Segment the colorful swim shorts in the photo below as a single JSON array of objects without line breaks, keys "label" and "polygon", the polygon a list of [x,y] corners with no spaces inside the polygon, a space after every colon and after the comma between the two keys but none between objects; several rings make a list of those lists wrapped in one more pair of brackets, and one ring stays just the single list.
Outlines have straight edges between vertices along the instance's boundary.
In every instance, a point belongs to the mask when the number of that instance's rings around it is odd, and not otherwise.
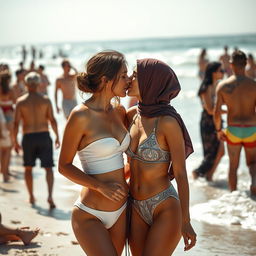
[{"label": "colorful swim shorts", "polygon": [[242,145],[245,147],[256,147],[256,126],[246,125],[231,125],[226,128],[226,139],[228,144],[231,145]]}]

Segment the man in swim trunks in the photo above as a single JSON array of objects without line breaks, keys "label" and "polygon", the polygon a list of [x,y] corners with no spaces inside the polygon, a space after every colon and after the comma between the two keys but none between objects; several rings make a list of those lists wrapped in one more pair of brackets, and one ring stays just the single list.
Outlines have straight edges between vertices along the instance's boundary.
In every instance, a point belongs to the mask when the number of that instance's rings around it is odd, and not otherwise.
[{"label": "man in swim trunks", "polygon": [[30,199],[29,200],[32,205],[36,202],[33,193],[33,184],[32,169],[35,165],[35,161],[38,157],[41,161],[41,167],[45,168],[46,172],[46,178],[48,189],[48,201],[50,208],[55,208],[55,205],[53,201],[52,194],[54,179],[52,168],[54,166],[53,161],[53,156],[52,141],[49,134],[48,125],[49,121],[56,136],[55,144],[56,148],[59,147],[59,139],[57,123],[54,117],[51,101],[47,96],[43,96],[37,91],[40,83],[40,75],[35,72],[30,72],[25,78],[26,85],[28,89],[28,93],[22,96],[18,99],[15,112],[14,130],[15,149],[18,153],[21,148],[17,136],[20,122],[22,122],[23,137],[22,140],[23,158],[25,170],[25,180]]},{"label": "man in swim trunks", "polygon": [[[56,79],[55,96],[55,101],[57,113],[61,112],[60,111],[60,108],[58,106],[58,90],[61,90],[63,98],[62,103],[62,108],[66,119],[68,118],[70,113],[75,106],[77,105],[76,94],[76,89],[75,78],[77,74],[77,70],[73,67],[71,65],[69,61],[68,60],[64,60],[61,64],[64,72],[62,76]],[[71,69],[73,69],[75,73],[74,74],[70,74]]]},{"label": "man in swim trunks", "polygon": [[[217,99],[214,116],[216,129],[218,133],[219,138],[226,141],[229,155],[229,187],[231,191],[237,190],[237,171],[239,164],[240,153],[243,146],[246,157],[246,162],[250,172],[251,178],[251,194],[256,196],[256,115],[255,111],[256,107],[256,82],[252,79],[245,76],[246,56],[243,52],[238,50],[232,54],[230,62],[234,75],[223,81],[217,86]],[[227,120],[228,126],[226,131],[221,130],[221,107],[223,104],[227,105]]]}]

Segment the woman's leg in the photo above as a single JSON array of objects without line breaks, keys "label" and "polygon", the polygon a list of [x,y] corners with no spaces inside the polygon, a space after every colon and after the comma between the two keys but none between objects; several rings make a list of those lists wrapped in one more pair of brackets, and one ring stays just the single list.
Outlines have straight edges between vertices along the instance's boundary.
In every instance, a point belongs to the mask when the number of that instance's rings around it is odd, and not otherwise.
[{"label": "woman's leg", "polygon": [[11,154],[11,149],[10,147],[6,147],[1,149],[1,171],[3,174],[3,180],[4,182],[8,182],[9,178],[9,165]]},{"label": "woman's leg", "polygon": [[206,178],[208,181],[212,181],[212,178],[215,171],[221,159],[224,155],[225,154],[224,145],[223,141],[221,141],[219,145],[219,146],[216,158],[214,162],[214,164],[210,171],[206,173]]},{"label": "woman's leg", "polygon": [[142,255],[145,256],[170,256],[173,252],[177,246],[180,240],[181,236],[181,212],[180,205],[179,201],[173,198],[174,197],[169,197],[157,206],[154,212],[154,216],[153,223],[148,232],[148,233]]},{"label": "woman's leg", "polygon": [[147,237],[147,234],[149,229],[149,225],[144,222],[144,221],[134,208],[132,208],[131,224],[130,229],[130,237],[129,242],[131,251],[133,256],[141,256],[143,251],[145,242]]},{"label": "woman's leg", "polygon": [[99,219],[92,215],[75,207],[72,213],[72,224],[73,230],[78,241],[80,245],[86,254],[88,256],[116,256],[118,255],[112,241],[108,231]]},{"label": "woman's leg", "polygon": [[122,214],[120,216],[115,224],[108,230],[113,243],[119,256],[121,255],[124,248],[125,241],[126,237],[126,210],[124,210]]}]

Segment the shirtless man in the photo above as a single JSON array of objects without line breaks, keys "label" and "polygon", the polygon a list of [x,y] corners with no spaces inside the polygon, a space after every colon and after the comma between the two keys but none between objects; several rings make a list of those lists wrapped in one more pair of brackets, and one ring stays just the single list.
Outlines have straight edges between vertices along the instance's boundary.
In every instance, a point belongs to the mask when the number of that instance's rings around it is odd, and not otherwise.
[{"label": "shirtless man", "polygon": [[14,96],[15,94],[15,99],[16,99],[21,96],[25,94],[26,93],[25,80],[24,82],[25,72],[27,71],[20,69],[15,72],[16,76],[16,82],[13,86]]},{"label": "shirtless man", "polygon": [[42,94],[43,95],[48,95],[47,88],[50,84],[49,80],[47,76],[44,72],[44,68],[45,69],[43,65],[39,65],[37,72],[39,73],[41,78],[41,82],[38,88],[38,92]]},{"label": "shirtless man", "polygon": [[228,77],[232,75],[232,70],[230,64],[230,55],[228,53],[228,46],[224,46],[224,54],[221,55],[219,59],[220,62],[222,63],[225,73],[227,76]]},{"label": "shirtless man", "polygon": [[[63,75],[56,80],[55,95],[55,101],[57,113],[61,112],[60,111],[60,108],[58,106],[58,90],[60,89],[62,93],[63,98],[62,103],[62,108],[66,119],[68,118],[70,113],[72,110],[77,104],[76,97],[76,93],[75,78],[77,74],[77,72],[75,68],[71,66],[69,61],[68,60],[64,60],[61,64],[64,72]],[[74,70],[75,74],[72,75],[70,74],[71,68]]]},{"label": "shirtless man", "polygon": [[18,98],[15,113],[14,130],[15,149],[18,153],[21,148],[17,138],[20,122],[22,122],[23,136],[22,140],[23,158],[25,170],[25,180],[29,195],[29,200],[31,204],[34,204],[35,200],[33,193],[33,184],[32,169],[35,164],[36,157],[41,160],[41,165],[46,171],[46,178],[48,189],[48,201],[50,208],[55,208],[55,205],[53,201],[52,194],[54,178],[52,168],[54,166],[53,161],[53,156],[52,141],[49,135],[48,125],[49,121],[56,136],[55,145],[57,149],[59,146],[59,139],[57,123],[53,115],[53,111],[51,102],[47,96],[43,96],[37,92],[38,86],[40,83],[40,75],[35,72],[30,72],[25,78],[26,85],[28,89],[28,93]]},{"label": "shirtless man", "polygon": [[[251,194],[256,196],[256,111],[255,113],[256,105],[256,82],[250,78],[245,76],[246,56],[242,51],[237,51],[232,54],[230,62],[234,75],[220,83],[217,88],[217,99],[214,116],[215,124],[218,135],[219,138],[226,141],[229,155],[229,187],[231,192],[237,189],[237,171],[239,164],[240,153],[243,146],[246,157],[246,162],[250,172],[251,178]],[[225,132],[221,129],[221,107],[223,104],[227,104],[227,122],[228,126]]]},{"label": "shirtless man", "polygon": [[205,73],[206,68],[209,62],[208,58],[207,57],[207,52],[205,48],[202,48],[201,52],[198,59],[198,66],[199,68],[198,75],[201,80],[203,80]]}]

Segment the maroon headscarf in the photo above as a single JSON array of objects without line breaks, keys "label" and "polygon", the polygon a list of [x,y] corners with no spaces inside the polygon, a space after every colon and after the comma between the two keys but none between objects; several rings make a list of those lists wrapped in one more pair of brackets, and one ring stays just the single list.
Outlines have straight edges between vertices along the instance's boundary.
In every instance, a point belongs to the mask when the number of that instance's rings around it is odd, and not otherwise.
[{"label": "maroon headscarf", "polygon": [[156,59],[142,59],[137,61],[137,74],[140,94],[142,101],[138,103],[138,110],[141,116],[151,117],[164,116],[168,115],[174,117],[179,124],[182,130],[184,139],[185,147],[185,153],[186,159],[194,151],[193,148],[191,139],[183,121],[179,114],[176,112],[175,108],[170,105],[170,101],[177,96],[180,91],[180,85],[176,75],[172,69],[166,64]]}]

